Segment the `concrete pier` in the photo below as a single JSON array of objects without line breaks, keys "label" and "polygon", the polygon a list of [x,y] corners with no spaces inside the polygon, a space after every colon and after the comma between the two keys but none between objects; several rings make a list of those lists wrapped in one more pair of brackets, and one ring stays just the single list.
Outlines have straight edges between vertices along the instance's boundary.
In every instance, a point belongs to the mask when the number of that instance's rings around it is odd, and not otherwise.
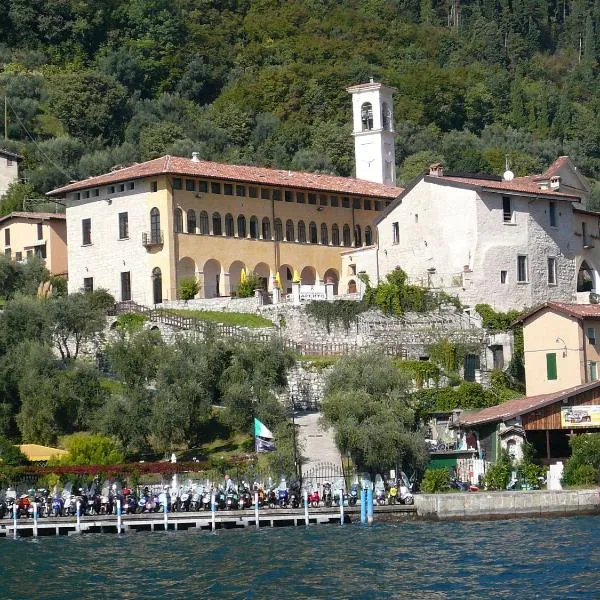
[{"label": "concrete pier", "polygon": [[570,516],[580,514],[600,514],[600,489],[592,489],[555,491],[547,490],[490,492],[482,491],[472,493],[468,492],[445,494],[415,494],[415,504],[418,518],[442,520],[484,520],[529,517],[560,516]]}]

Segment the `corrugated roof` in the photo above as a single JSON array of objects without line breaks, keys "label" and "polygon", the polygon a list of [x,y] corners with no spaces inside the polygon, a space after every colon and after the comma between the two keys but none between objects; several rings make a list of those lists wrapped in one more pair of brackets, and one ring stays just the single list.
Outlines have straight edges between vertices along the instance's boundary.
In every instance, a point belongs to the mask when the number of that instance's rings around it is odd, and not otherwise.
[{"label": "corrugated roof", "polygon": [[11,152],[7,150],[3,149],[0,148],[0,155],[6,156],[15,160],[20,161],[24,159],[25,158],[21,155],[17,153]]},{"label": "corrugated roof", "polygon": [[530,412],[545,406],[596,388],[600,386],[600,380],[595,382],[583,384],[576,386],[557,392],[534,396],[517,398],[498,405],[465,414],[461,414],[459,418],[460,425],[472,425],[502,421],[505,421]]},{"label": "corrugated roof", "polygon": [[379,198],[394,199],[402,192],[402,188],[352,178],[313,173],[271,169],[262,167],[226,164],[209,161],[195,161],[186,158],[167,155],[159,158],[120,169],[109,173],[72,183],[47,193],[51,196],[60,196],[69,192],[129,180],[167,174],[172,175],[191,176],[247,183],[268,185],[299,189],[358,195]]},{"label": "corrugated roof", "polygon": [[523,322],[536,314],[542,310],[547,309],[553,310],[562,314],[579,319],[600,319],[600,304],[580,304],[556,302],[545,302],[522,315],[516,322]]},{"label": "corrugated roof", "polygon": [[7,215],[0,218],[0,223],[15,218],[21,218],[35,220],[47,220],[51,219],[66,220],[66,215],[59,213],[35,212],[12,212]]}]

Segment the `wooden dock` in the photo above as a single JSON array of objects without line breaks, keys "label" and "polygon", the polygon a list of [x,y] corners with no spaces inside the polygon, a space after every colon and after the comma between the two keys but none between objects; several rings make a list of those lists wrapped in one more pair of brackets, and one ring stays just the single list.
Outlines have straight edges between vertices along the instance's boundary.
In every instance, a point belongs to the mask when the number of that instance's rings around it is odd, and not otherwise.
[{"label": "wooden dock", "polygon": [[[37,536],[70,535],[85,533],[118,533],[118,520],[116,515],[100,515],[98,516],[81,516],[79,530],[76,517],[40,518],[37,522]],[[197,512],[173,512],[167,514],[167,527],[169,531],[202,530],[209,531],[213,529],[212,514],[209,510]],[[259,528],[291,526],[304,526],[306,522],[304,509],[277,509],[260,508],[258,520]],[[164,513],[145,513],[121,516],[121,533],[127,533],[142,531],[165,531]],[[254,509],[229,511],[225,510],[215,512],[214,525],[215,529],[255,528],[257,524]],[[393,505],[374,507],[374,520],[398,520],[417,517],[415,506]],[[325,508],[309,508],[308,525],[340,523],[341,517],[339,507]],[[17,522],[17,536],[22,537],[30,537],[34,535],[34,522],[32,518],[19,518]],[[348,523],[360,521],[360,506],[344,507],[344,522]],[[14,537],[14,523],[12,519],[6,518],[0,521],[0,536]]]}]

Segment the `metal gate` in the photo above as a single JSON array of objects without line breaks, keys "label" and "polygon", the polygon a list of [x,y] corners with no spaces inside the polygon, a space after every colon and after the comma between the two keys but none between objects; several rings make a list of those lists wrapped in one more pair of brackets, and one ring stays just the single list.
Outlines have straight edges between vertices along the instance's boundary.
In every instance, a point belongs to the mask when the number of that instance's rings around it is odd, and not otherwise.
[{"label": "metal gate", "polygon": [[332,483],[339,479],[345,479],[341,465],[329,462],[321,462],[314,465],[310,468],[302,471],[302,478],[303,482],[320,486],[326,481]]}]

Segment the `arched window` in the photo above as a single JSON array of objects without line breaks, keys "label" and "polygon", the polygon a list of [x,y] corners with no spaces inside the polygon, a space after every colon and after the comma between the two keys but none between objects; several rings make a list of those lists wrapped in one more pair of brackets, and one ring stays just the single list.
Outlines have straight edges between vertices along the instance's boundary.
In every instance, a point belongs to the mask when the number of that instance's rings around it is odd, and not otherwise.
[{"label": "arched window", "polygon": [[160,213],[158,208],[154,207],[150,212],[151,226],[151,241],[154,245],[160,243],[161,233],[160,217]]},{"label": "arched window", "polygon": [[382,106],[382,126],[384,130],[391,131],[393,130],[392,115],[391,109],[387,103],[383,101]]},{"label": "arched window", "polygon": [[271,240],[271,226],[270,221],[266,216],[262,221],[262,238],[266,240]]},{"label": "arched window", "polygon": [[347,247],[351,247],[351,238],[350,229],[349,225],[345,224],[343,227],[343,245]]},{"label": "arched window", "polygon": [[220,236],[222,235],[222,224],[221,217],[220,213],[216,212],[212,214],[212,217],[213,235]]},{"label": "arched window", "polygon": [[225,235],[228,237],[233,237],[234,235],[234,222],[233,217],[231,214],[227,213],[225,217]]},{"label": "arched window", "polygon": [[295,242],[295,231],[294,224],[292,220],[288,219],[286,222],[286,241],[291,242]]},{"label": "arched window", "polygon": [[364,102],[361,107],[361,114],[362,130],[364,131],[373,129],[373,108],[371,102]]},{"label": "arched window", "polygon": [[321,244],[324,245],[328,245],[329,242],[328,237],[328,228],[326,223],[322,223],[321,226],[320,230],[321,234]]},{"label": "arched window", "polygon": [[254,239],[258,239],[259,235],[258,230],[258,221],[257,217],[253,216],[252,216],[250,220],[250,238]]},{"label": "arched window", "polygon": [[187,232],[190,233],[196,233],[196,214],[194,210],[190,208],[187,212]]},{"label": "arched window", "polygon": [[365,227],[365,243],[368,247],[369,246],[373,244],[373,239],[372,230],[370,226]]},{"label": "arched window", "polygon": [[360,225],[355,225],[354,236],[355,246],[358,247],[362,246],[362,234]]},{"label": "arched window", "polygon": [[278,241],[282,241],[283,239],[283,233],[282,222],[278,217],[274,222],[274,230],[275,240]]},{"label": "arched window", "polygon": [[208,235],[209,233],[209,219],[208,214],[205,210],[200,212],[199,221],[199,229],[201,234]]},{"label": "arched window", "polygon": [[174,219],[174,228],[176,233],[182,233],[183,231],[183,214],[182,209],[178,208],[175,210]]},{"label": "arched window", "polygon": [[310,243],[315,244],[319,243],[318,242],[317,225],[313,222],[312,221],[309,225],[309,237]]},{"label": "arched window", "polygon": [[246,236],[246,219],[244,215],[239,215],[237,219],[237,234],[239,238],[245,238]]},{"label": "arched window", "polygon": [[332,225],[332,245],[336,246],[340,246],[340,241],[339,228],[337,224]]},{"label": "arched window", "polygon": [[298,242],[302,243],[306,243],[306,229],[304,221],[303,222],[302,220],[298,222]]}]

